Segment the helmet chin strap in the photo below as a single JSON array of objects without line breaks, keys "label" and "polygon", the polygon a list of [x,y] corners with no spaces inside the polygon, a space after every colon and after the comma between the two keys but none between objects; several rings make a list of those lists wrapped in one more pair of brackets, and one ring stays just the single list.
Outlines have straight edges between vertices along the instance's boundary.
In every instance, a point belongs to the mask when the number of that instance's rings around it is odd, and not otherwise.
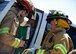
[{"label": "helmet chin strap", "polygon": [[55,26],[57,26],[57,22],[58,24],[57,20],[58,19],[54,19]]}]

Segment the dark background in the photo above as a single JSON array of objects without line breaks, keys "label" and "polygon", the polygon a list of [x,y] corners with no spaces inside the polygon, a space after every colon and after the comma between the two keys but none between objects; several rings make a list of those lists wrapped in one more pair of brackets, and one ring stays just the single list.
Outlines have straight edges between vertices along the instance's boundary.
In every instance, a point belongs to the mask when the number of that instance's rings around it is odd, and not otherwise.
[{"label": "dark background", "polygon": [[76,27],[71,26],[70,28],[71,29],[66,32],[70,35],[70,36],[73,42],[75,50],[76,48]]}]

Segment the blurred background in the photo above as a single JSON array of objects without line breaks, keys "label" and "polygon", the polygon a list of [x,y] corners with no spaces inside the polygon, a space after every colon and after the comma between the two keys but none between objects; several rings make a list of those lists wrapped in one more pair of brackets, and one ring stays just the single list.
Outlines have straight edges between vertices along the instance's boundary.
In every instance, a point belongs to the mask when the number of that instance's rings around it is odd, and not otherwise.
[{"label": "blurred background", "polygon": [[[51,10],[61,10],[62,11],[70,17],[68,18],[72,20],[71,21],[74,23],[72,24],[76,24],[75,20],[76,22],[75,18],[76,20],[76,0],[28,0],[31,1],[36,8],[43,10],[48,13],[50,9]],[[4,0],[7,1],[11,1],[9,0]],[[0,1],[1,1],[2,0],[0,0]]]}]

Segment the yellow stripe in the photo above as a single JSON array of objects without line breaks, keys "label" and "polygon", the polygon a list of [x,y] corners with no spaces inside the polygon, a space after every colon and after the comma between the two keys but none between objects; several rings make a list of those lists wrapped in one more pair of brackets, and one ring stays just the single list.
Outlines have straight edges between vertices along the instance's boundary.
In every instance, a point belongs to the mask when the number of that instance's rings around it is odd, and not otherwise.
[{"label": "yellow stripe", "polygon": [[37,54],[40,54],[41,49],[39,49]]},{"label": "yellow stripe", "polygon": [[44,54],[45,50],[43,50],[42,49],[41,54]]},{"label": "yellow stripe", "polygon": [[56,15],[57,14],[56,10],[54,13],[53,11],[53,15]]},{"label": "yellow stripe", "polygon": [[0,28],[0,34],[7,33],[9,33],[9,27],[2,27],[4,28]]},{"label": "yellow stripe", "polygon": [[58,12],[58,14],[64,14],[62,12]]},{"label": "yellow stripe", "polygon": [[20,44],[20,40],[16,38],[17,40],[16,39],[17,42],[15,46],[15,48],[18,48]]},{"label": "yellow stripe", "polygon": [[13,46],[14,48],[18,48],[20,44],[20,40],[17,38],[15,38],[15,41],[10,45]]},{"label": "yellow stripe", "polygon": [[17,41],[16,40],[10,45],[13,46],[15,45]]},{"label": "yellow stripe", "polygon": [[67,49],[63,46],[65,45],[60,44],[56,44],[54,47],[54,48],[59,49],[61,50],[63,54],[67,54]]},{"label": "yellow stripe", "polygon": [[42,49],[39,49],[37,54],[44,54],[44,51],[46,50]]}]

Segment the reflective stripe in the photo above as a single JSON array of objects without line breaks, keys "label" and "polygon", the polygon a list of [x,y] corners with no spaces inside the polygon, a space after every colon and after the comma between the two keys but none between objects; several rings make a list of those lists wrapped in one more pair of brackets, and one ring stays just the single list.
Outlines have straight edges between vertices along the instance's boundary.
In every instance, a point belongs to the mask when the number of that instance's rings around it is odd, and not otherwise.
[{"label": "reflective stripe", "polygon": [[64,14],[62,12],[58,12],[58,14]]},{"label": "reflective stripe", "polygon": [[46,50],[42,49],[39,49],[37,54],[44,54],[44,51]]},{"label": "reflective stripe", "polygon": [[44,51],[46,50],[42,50],[41,54],[44,54]]},{"label": "reflective stripe", "polygon": [[60,15],[64,13],[60,12],[57,13],[56,10],[54,13],[53,11],[53,15],[60,14]]},{"label": "reflective stripe", "polygon": [[14,48],[18,48],[20,43],[20,39],[16,38],[15,37],[15,41],[10,45],[13,46]]},{"label": "reflective stripe", "polygon": [[56,10],[54,13],[53,11],[53,15],[56,15],[57,14]]},{"label": "reflective stripe", "polygon": [[59,49],[61,50],[63,54],[67,54],[67,49],[63,46],[65,45],[60,44],[56,44],[54,47],[54,48]]},{"label": "reflective stripe", "polygon": [[7,33],[9,33],[9,28],[7,27],[2,27],[4,28],[0,28],[0,34]]},{"label": "reflective stripe", "polygon": [[37,54],[40,54],[41,49],[39,49]]}]

